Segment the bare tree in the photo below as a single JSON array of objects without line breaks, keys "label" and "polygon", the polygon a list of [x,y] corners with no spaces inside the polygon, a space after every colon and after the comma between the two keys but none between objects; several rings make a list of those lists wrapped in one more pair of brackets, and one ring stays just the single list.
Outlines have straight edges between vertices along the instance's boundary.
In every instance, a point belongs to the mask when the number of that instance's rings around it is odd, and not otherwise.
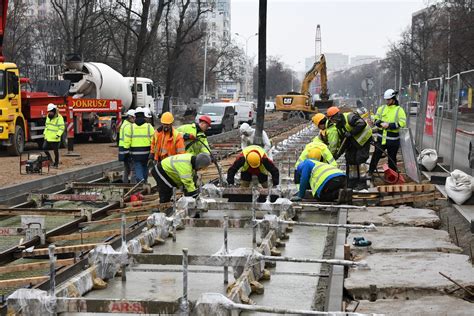
[{"label": "bare tree", "polygon": [[211,11],[211,8],[205,5],[203,0],[198,0],[194,1],[188,0],[178,0],[174,6],[167,6],[165,14],[165,43],[168,65],[166,74],[165,89],[165,97],[163,107],[163,112],[169,111],[169,98],[177,95],[175,78],[178,67],[179,59],[185,50],[187,46],[201,39],[204,34],[202,30],[203,25],[198,23],[205,14]]}]

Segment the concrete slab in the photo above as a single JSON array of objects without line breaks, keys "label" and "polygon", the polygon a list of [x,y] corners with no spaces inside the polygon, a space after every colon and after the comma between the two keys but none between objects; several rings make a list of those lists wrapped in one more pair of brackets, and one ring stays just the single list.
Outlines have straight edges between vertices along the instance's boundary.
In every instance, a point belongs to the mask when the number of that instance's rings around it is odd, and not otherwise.
[{"label": "concrete slab", "polygon": [[384,215],[389,213],[393,211],[394,207],[367,207],[367,210],[353,210],[351,209],[348,213],[348,217],[347,222],[350,224],[368,224],[372,223],[377,226],[381,226],[390,225]]},{"label": "concrete slab", "polygon": [[440,226],[441,222],[436,212],[434,210],[418,208],[401,207],[395,209],[390,213],[386,216],[390,222],[391,221],[393,225],[409,226],[426,227],[436,228]]},{"label": "concrete slab", "polygon": [[426,227],[437,228],[440,224],[440,220],[435,211],[429,209],[425,209],[405,207],[396,208],[390,207],[368,207],[366,211],[350,210],[348,217],[348,223],[355,224],[368,224],[373,223],[377,226],[409,226]]},{"label": "concrete slab", "polygon": [[[379,300],[372,302],[365,300],[360,301],[356,311],[359,313],[363,313],[367,314],[374,313],[389,315],[446,315],[469,316],[473,315],[474,308],[473,304],[458,298],[447,296],[429,296],[414,300],[397,299],[399,300],[390,299],[384,300]],[[352,306],[349,306],[347,310],[350,311]]]},{"label": "concrete slab", "polygon": [[[370,253],[406,251],[409,252],[418,252],[423,251],[434,252],[461,253],[462,249],[451,242],[449,234],[446,231],[429,228],[413,227],[379,227],[376,231],[368,232],[352,230],[347,239],[347,243],[351,244],[351,250],[359,256],[364,257]],[[368,247],[358,247],[352,245],[353,237],[363,236],[367,240],[371,241],[372,245]]]},{"label": "concrete slab", "polygon": [[349,293],[357,299],[370,299],[370,286],[375,284],[378,299],[400,298],[401,299],[416,299],[423,296],[430,295],[439,295],[445,289],[455,287],[452,282],[441,276],[439,272],[444,273],[456,281],[464,285],[474,285],[474,269],[469,261],[469,256],[458,254],[450,254],[435,252],[419,252],[417,253],[390,253],[384,254],[380,253],[371,255],[365,258],[365,259],[371,270],[360,270],[350,269],[348,277],[345,282],[345,287]]}]

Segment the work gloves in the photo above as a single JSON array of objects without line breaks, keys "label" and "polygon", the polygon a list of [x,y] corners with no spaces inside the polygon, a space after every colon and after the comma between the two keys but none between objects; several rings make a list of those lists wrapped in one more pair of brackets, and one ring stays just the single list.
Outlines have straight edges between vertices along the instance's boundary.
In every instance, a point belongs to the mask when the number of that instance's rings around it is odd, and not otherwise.
[{"label": "work gloves", "polygon": [[186,140],[194,140],[197,138],[192,134],[186,133],[183,135],[183,139]]}]

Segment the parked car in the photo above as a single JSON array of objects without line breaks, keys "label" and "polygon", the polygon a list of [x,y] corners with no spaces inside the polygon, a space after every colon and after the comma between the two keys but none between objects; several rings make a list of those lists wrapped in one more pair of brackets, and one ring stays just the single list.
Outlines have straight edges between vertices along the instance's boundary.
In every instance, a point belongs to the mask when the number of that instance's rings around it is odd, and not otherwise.
[{"label": "parked car", "polygon": [[238,122],[235,109],[233,104],[228,103],[206,103],[201,106],[198,111],[196,117],[195,121],[198,122],[201,115],[206,115],[210,116],[211,120],[211,126],[206,132],[207,135],[213,134],[217,134],[229,131],[238,126]]},{"label": "parked car", "polygon": [[276,111],[275,107],[275,103],[271,101],[266,101],[265,104],[265,111],[268,112],[274,112]]}]

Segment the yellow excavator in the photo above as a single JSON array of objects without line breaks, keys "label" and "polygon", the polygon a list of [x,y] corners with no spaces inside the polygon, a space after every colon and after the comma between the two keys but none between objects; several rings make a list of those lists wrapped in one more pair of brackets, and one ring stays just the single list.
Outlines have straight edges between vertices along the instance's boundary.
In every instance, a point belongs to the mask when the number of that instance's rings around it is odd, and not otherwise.
[{"label": "yellow excavator", "polygon": [[[289,92],[285,95],[277,95],[275,99],[276,107],[277,111],[289,112],[291,116],[294,114],[309,119],[312,114],[320,112],[320,110],[325,109],[333,105],[333,101],[329,100],[329,96],[327,86],[327,79],[326,62],[324,54],[321,54],[318,60],[314,63],[312,67],[305,75],[302,84],[300,93],[294,92]],[[321,88],[320,99],[313,102],[311,93],[309,91],[310,84],[319,73],[321,80]]]}]

